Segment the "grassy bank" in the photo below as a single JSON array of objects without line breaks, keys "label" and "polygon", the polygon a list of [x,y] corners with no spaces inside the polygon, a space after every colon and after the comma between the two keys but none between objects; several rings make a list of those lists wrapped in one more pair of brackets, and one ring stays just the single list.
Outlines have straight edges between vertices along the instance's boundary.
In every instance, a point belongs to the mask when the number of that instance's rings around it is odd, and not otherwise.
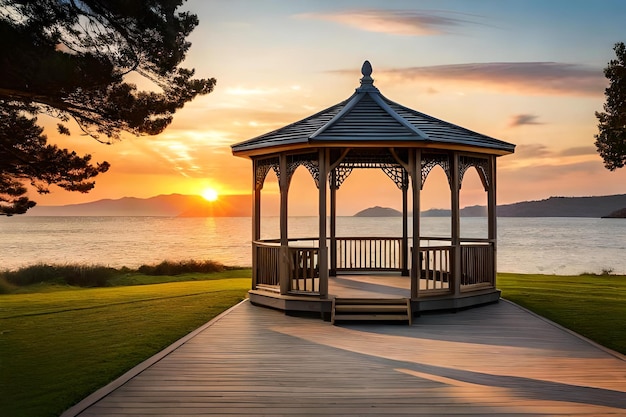
[{"label": "grassy bank", "polygon": [[[78,288],[56,283],[40,283],[18,288],[11,294],[0,295],[0,409],[0,415],[16,417],[25,416],[55,416],[97,389],[193,330],[244,298],[250,284],[250,269],[208,274],[191,274],[171,276],[154,276],[127,273],[111,278],[108,285],[133,284],[147,284],[101,288]],[[182,279],[186,281],[152,284],[163,281],[177,281]]]},{"label": "grassy bank", "polygon": [[530,310],[605,346],[626,355],[626,276],[598,275],[565,276],[543,275],[531,275],[500,273],[498,277],[498,286],[502,291],[502,297],[512,301]]},{"label": "grassy bank", "polygon": [[[104,287],[120,285],[129,285],[188,280],[182,276],[197,273],[209,273],[235,271],[242,268],[227,267],[219,263],[208,260],[202,261],[192,260],[172,262],[167,260],[155,265],[142,265],[136,269],[131,269],[126,267],[116,268],[99,265],[69,264],[37,264],[14,270],[0,270],[0,294],[29,291],[38,291],[36,284],[47,287],[51,285],[81,287]],[[140,280],[132,283],[133,278]]]}]

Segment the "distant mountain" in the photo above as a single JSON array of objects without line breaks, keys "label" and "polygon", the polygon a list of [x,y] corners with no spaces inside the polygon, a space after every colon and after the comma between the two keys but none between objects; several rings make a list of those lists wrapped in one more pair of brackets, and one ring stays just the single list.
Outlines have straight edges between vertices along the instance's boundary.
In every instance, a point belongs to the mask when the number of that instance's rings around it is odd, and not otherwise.
[{"label": "distant mountain", "polygon": [[521,202],[513,204],[503,205],[497,207],[497,215],[500,217],[588,217],[599,218],[607,215],[626,206],[626,194],[618,195],[590,197],[551,197],[545,200]]},{"label": "distant mountain", "polygon": [[33,216],[129,216],[202,217],[210,216],[215,217],[235,217],[251,215],[251,204],[249,195],[222,195],[216,202],[209,202],[200,196],[192,195],[171,194],[158,196],[144,199],[132,197],[126,197],[119,199],[106,199],[87,203],[58,206],[37,206],[29,210],[26,215]]},{"label": "distant mountain", "polygon": [[354,217],[402,217],[402,212],[391,208],[385,207],[376,206],[369,208],[365,209],[355,214]]},{"label": "distant mountain", "polygon": [[[589,217],[593,218],[608,217],[622,217],[626,215],[626,194],[620,195],[589,197],[551,197],[545,200],[529,201],[497,206],[497,217]],[[460,210],[460,216],[465,217],[483,217],[487,215],[487,206],[467,206]],[[421,213],[423,217],[450,217],[451,211],[447,209],[431,209]]]},{"label": "distant mountain", "polygon": [[450,217],[451,213],[451,210],[445,209],[430,209],[428,210],[420,212],[423,217]]},{"label": "distant mountain", "polygon": [[[460,215],[463,217],[487,217],[487,207],[485,206],[475,205],[477,206],[469,206],[464,208],[460,210]],[[421,213],[423,217],[449,217],[451,214],[451,210],[445,209],[431,209],[424,211]]]}]

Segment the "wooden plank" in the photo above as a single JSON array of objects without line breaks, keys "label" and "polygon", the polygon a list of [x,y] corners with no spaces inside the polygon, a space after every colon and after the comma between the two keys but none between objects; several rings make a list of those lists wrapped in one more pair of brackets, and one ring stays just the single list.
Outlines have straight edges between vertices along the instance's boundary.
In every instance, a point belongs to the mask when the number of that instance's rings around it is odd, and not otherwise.
[{"label": "wooden plank", "polygon": [[371,313],[349,314],[345,314],[335,315],[335,321],[408,321],[409,318],[407,314],[378,314],[373,312]]},{"label": "wooden plank", "polygon": [[338,416],[465,416],[626,415],[626,361],[507,302],[495,304],[451,314],[425,315],[415,319],[412,326],[395,326],[376,323],[332,325],[326,322],[286,316],[280,312],[243,303],[198,333],[176,349],[102,398],[84,409],[80,416],[118,417],[123,416]]},{"label": "wooden plank", "polygon": [[364,312],[391,313],[404,312],[406,313],[407,309],[406,303],[398,305],[380,304],[372,304],[350,305],[336,305],[336,312],[351,312],[355,313]]}]

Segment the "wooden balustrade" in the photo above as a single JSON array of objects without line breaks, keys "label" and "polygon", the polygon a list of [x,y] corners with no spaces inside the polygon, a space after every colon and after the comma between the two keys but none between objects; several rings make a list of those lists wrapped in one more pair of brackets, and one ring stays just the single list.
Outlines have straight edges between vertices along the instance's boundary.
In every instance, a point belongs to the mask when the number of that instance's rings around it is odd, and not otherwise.
[{"label": "wooden balustrade", "polygon": [[400,271],[402,266],[401,252],[402,238],[369,237],[341,238],[336,238],[337,248],[337,263],[336,267],[337,271]]},{"label": "wooden balustrade", "polygon": [[292,262],[290,270],[290,291],[294,292],[319,293],[319,248],[315,247],[289,247],[290,260]]},{"label": "wooden balustrade", "polygon": [[[380,237],[364,238],[336,238],[337,271],[402,271],[402,239]],[[419,291],[420,295],[430,295],[450,292],[454,290],[453,279],[453,246],[447,244],[429,246],[435,241],[446,243],[447,238],[423,238],[425,245],[419,247],[419,262],[420,274]],[[288,274],[289,292],[319,294],[319,249],[313,239],[290,239],[290,244],[283,256],[288,256],[289,262]],[[460,249],[461,265],[460,278],[461,290],[469,291],[477,287],[493,286],[495,282],[494,257],[494,243],[483,239],[464,239]],[[256,260],[255,271],[256,287],[271,289],[277,291],[280,285],[280,271],[281,247],[277,242],[254,242]],[[301,246],[302,242],[313,242],[312,246]]]},{"label": "wooden balustrade", "polygon": [[495,282],[494,257],[493,243],[487,244],[461,245],[461,288],[467,288],[478,284],[483,285],[494,285]]},{"label": "wooden balustrade", "polygon": [[419,258],[421,273],[419,287],[420,292],[438,292],[451,290],[451,267],[452,263],[451,250],[452,246],[430,246],[428,247],[420,247],[420,254]]},{"label": "wooden balustrade", "polygon": [[256,253],[256,263],[255,267],[256,285],[258,287],[268,286],[277,287],[279,286],[279,271],[280,245],[268,243],[253,242],[253,246]]},{"label": "wooden balustrade", "polygon": [[[460,247],[461,267],[460,275],[461,279],[461,290],[470,290],[474,287],[494,286],[495,280],[494,257],[494,243],[485,239],[463,239]],[[453,291],[452,276],[453,255],[452,246],[447,245],[443,246],[424,246],[420,247],[421,278],[420,283],[420,290],[427,295],[430,292],[439,292],[443,290]],[[421,241],[446,241],[446,238],[422,238]]]}]

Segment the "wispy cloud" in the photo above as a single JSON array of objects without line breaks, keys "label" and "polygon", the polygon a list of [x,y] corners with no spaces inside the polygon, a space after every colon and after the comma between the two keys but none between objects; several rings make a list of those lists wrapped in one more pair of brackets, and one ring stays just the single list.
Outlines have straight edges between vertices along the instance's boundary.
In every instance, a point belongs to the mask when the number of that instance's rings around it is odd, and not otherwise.
[{"label": "wispy cloud", "polygon": [[540,125],[544,123],[538,121],[538,116],[530,114],[518,114],[512,116],[509,125],[511,127],[517,127],[525,125]]},{"label": "wispy cloud", "polygon": [[547,146],[543,144],[521,144],[516,147],[515,157],[519,159],[534,158],[548,157],[553,155],[553,152],[549,150]]},{"label": "wispy cloud", "polygon": [[475,17],[465,14],[441,11],[399,10],[371,9],[356,9],[333,12],[321,13],[306,13],[295,15],[296,18],[326,20],[356,28],[365,31],[376,32],[406,36],[418,36],[439,35],[453,32],[456,28],[477,23],[469,19]]},{"label": "wispy cloud", "polygon": [[559,166],[564,164],[563,161],[568,159],[581,159],[576,157],[588,156],[592,157],[597,156],[597,150],[592,146],[584,146],[567,148],[560,150],[554,150],[541,143],[532,143],[530,144],[521,144],[516,147],[515,159],[520,160],[520,159],[547,160],[551,160],[555,161],[555,165]]},{"label": "wispy cloud", "polygon": [[568,148],[560,152],[560,156],[587,156],[592,155],[597,156],[597,149],[592,146],[584,146],[580,147],[576,147]]},{"label": "wispy cloud", "polygon": [[593,161],[589,160],[585,161],[561,164],[553,163],[541,163],[535,164],[531,167],[525,167],[520,169],[508,170],[499,170],[499,180],[519,183],[519,177],[523,176],[525,184],[550,183],[554,183],[558,184],[560,189],[572,188],[575,191],[577,182],[576,177],[580,182],[583,177],[585,182],[595,175],[603,173],[603,166],[597,161]]},{"label": "wispy cloud", "polygon": [[[396,81],[412,81],[434,83],[444,83],[455,82],[476,86],[482,89],[492,89],[523,94],[542,95],[602,95],[606,86],[606,82],[601,69],[575,64],[552,62],[494,62],[492,63],[473,63],[377,70],[373,73],[374,78]],[[336,73],[348,73],[353,77],[354,71],[340,70]]]}]

